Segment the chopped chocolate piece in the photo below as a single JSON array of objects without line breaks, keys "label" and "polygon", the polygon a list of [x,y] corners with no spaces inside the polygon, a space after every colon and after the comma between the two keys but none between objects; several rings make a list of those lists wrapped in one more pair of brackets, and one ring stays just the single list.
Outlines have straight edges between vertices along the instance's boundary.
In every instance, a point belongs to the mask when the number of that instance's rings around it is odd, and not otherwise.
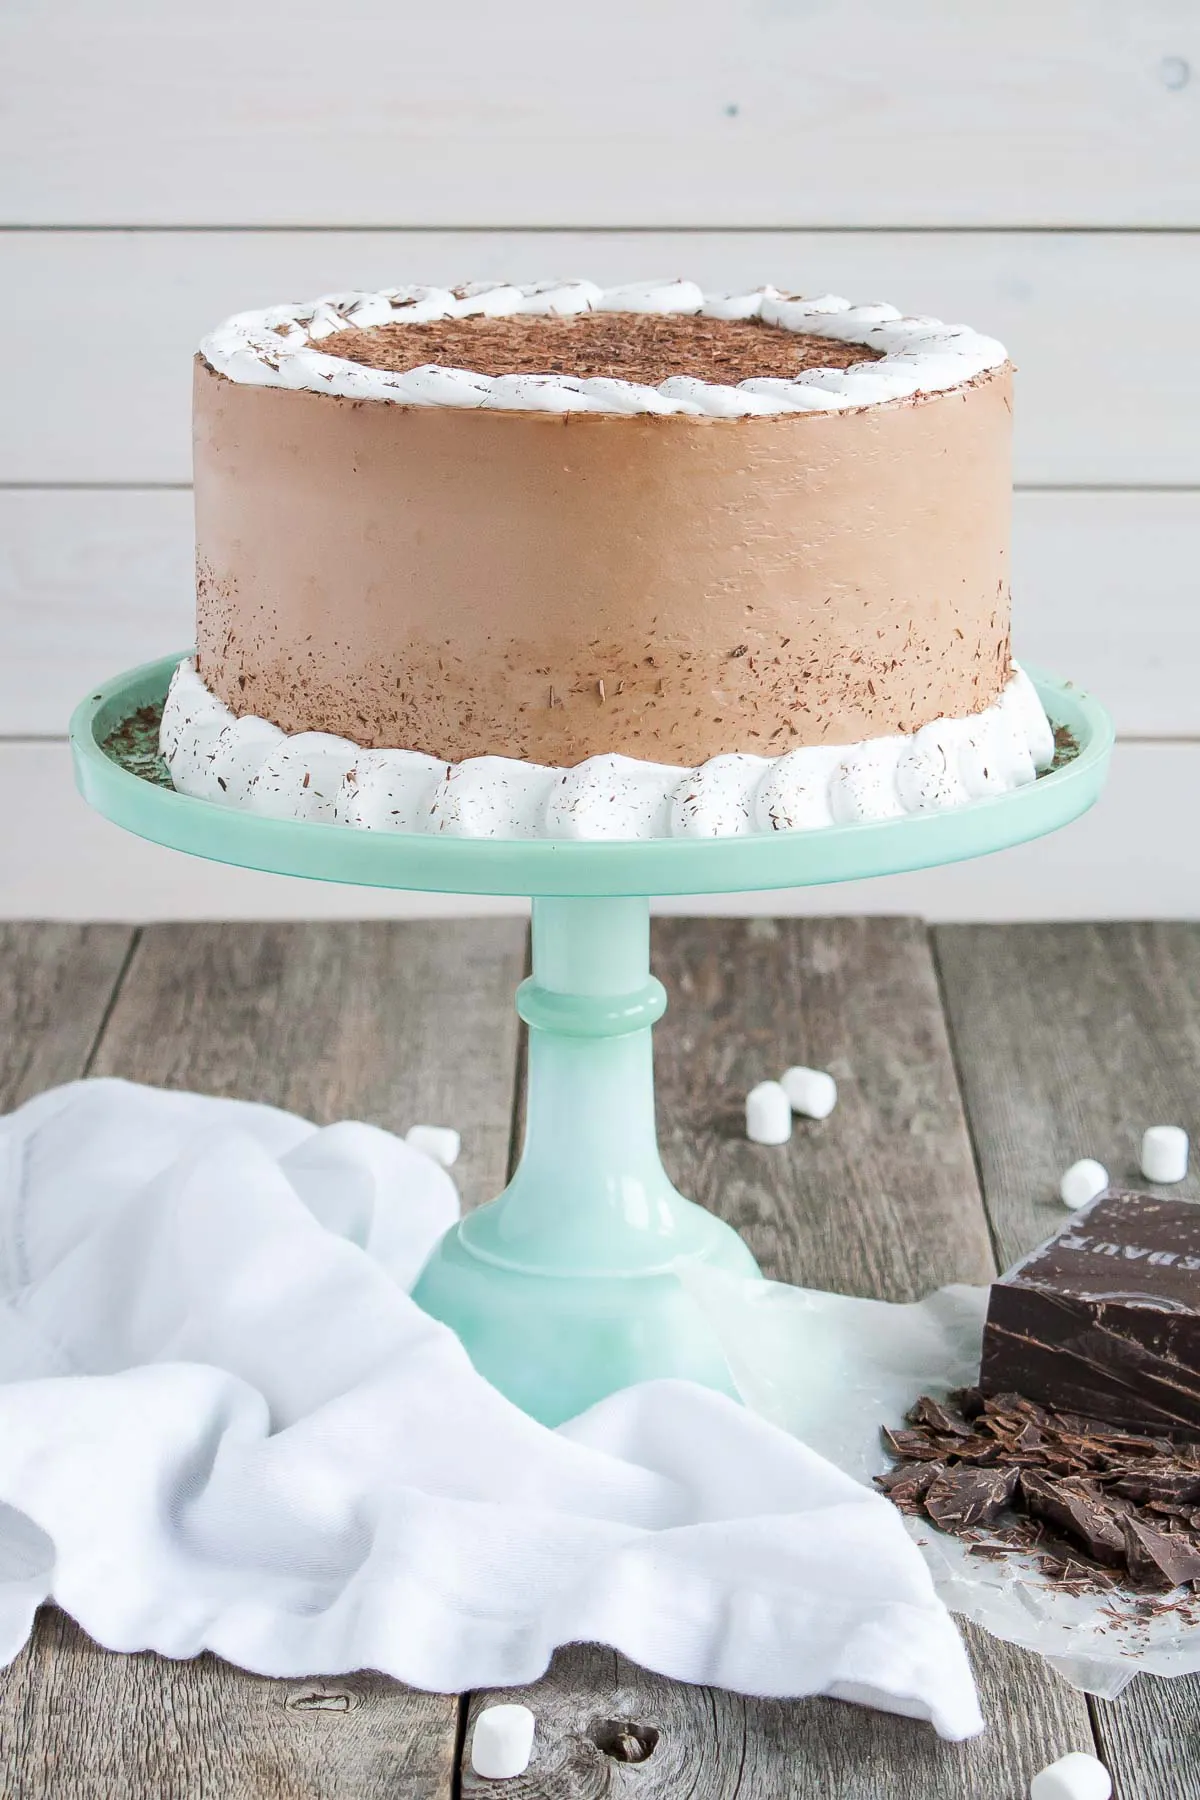
[{"label": "chopped chocolate piece", "polygon": [[933,1460],[939,1459],[943,1453],[933,1441],[921,1430],[895,1431],[885,1427],[882,1434],[885,1446],[890,1454],[897,1459]]},{"label": "chopped chocolate piece", "polygon": [[955,1459],[980,1464],[990,1463],[1003,1456],[1008,1454],[1008,1447],[1002,1442],[983,1434],[974,1434],[967,1438],[955,1438],[943,1437],[936,1440],[947,1456]]},{"label": "chopped chocolate piece", "polygon": [[915,1426],[925,1426],[937,1433],[954,1437],[967,1438],[972,1435],[971,1428],[967,1421],[942,1403],[928,1396],[922,1396],[909,1411],[906,1417],[908,1424]]},{"label": "chopped chocolate piece", "polygon": [[974,1468],[958,1466],[945,1470],[930,1484],[924,1496],[926,1515],[943,1530],[960,1531],[980,1525],[992,1525],[1010,1502],[1017,1488],[1020,1472],[1016,1467]]},{"label": "chopped chocolate piece", "polygon": [[1200,1474],[1185,1470],[1155,1470],[1121,1476],[1112,1485],[1113,1491],[1141,1505],[1168,1505],[1172,1507],[1183,1507],[1200,1500]]},{"label": "chopped chocolate piece", "polygon": [[[903,1512],[924,1515],[932,1525],[972,1541],[982,1528],[987,1540],[969,1542],[971,1553],[991,1558],[1019,1553],[1035,1556],[1043,1575],[1071,1592],[1109,1591],[1119,1582],[1161,1592],[1200,1578],[1200,1445],[1105,1428],[1080,1414],[1060,1414],[1009,1392],[972,1407],[971,1433],[963,1438],[936,1428],[945,1424],[941,1401],[919,1400],[909,1416],[924,1421],[903,1432],[883,1432],[888,1447],[903,1443],[909,1452],[876,1482]],[[967,1411],[956,1394],[948,1410]],[[1179,1610],[1179,1595],[1160,1605]]]},{"label": "chopped chocolate piece", "polygon": [[901,1511],[915,1513],[921,1510],[921,1502],[931,1484],[945,1472],[945,1464],[935,1462],[901,1463],[891,1470],[875,1478],[877,1484]]},{"label": "chopped chocolate piece", "polygon": [[1188,1535],[1158,1530],[1131,1516],[1122,1519],[1126,1542],[1126,1560],[1131,1578],[1140,1584],[1171,1587],[1200,1580],[1200,1546]]},{"label": "chopped chocolate piece", "polygon": [[[1200,1205],[1131,1192],[1108,1192],[1068,1220],[1055,1236],[991,1286],[980,1381],[982,1391],[1008,1406],[1014,1389],[1045,1404],[1114,1426],[1200,1438]],[[1141,1439],[1146,1454],[1162,1453],[1153,1439]]]},{"label": "chopped chocolate piece", "polygon": [[1031,1512],[1057,1527],[1080,1544],[1096,1562],[1121,1567],[1125,1563],[1126,1547],[1119,1514],[1098,1492],[1077,1479],[1055,1479],[1037,1470],[1024,1470],[1020,1477],[1021,1494]]},{"label": "chopped chocolate piece", "polygon": [[1071,1557],[1063,1558],[1045,1554],[1039,1561],[1042,1572],[1052,1578],[1059,1586],[1077,1592],[1098,1588],[1111,1590],[1116,1584],[1116,1577],[1112,1571],[1103,1569],[1092,1563],[1080,1562]]},{"label": "chopped chocolate piece", "polygon": [[985,1396],[983,1411],[986,1415],[983,1422],[991,1429],[1015,1428],[1029,1419],[1036,1423],[1044,1423],[1046,1416],[1044,1409],[1015,1392],[1004,1391]]},{"label": "chopped chocolate piece", "polygon": [[970,1421],[977,1419],[983,1411],[985,1403],[983,1395],[977,1386],[953,1391],[947,1398],[956,1405],[963,1417]]}]

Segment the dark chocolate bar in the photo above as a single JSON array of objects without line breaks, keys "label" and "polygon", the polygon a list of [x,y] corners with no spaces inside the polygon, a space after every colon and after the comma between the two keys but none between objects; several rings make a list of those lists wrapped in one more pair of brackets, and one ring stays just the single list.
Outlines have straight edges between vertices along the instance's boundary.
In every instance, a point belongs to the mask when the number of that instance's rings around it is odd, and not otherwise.
[{"label": "dark chocolate bar", "polygon": [[1063,1412],[1081,1414],[1109,1425],[1200,1440],[1200,1205],[1133,1192],[1109,1191],[1067,1221],[1060,1231],[991,1286],[979,1384],[985,1394],[1018,1393]]}]

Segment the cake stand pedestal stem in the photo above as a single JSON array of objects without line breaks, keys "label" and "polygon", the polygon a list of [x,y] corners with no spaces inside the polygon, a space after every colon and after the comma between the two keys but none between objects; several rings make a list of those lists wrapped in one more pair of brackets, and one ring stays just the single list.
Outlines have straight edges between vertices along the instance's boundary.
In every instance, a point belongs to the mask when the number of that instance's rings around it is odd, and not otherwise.
[{"label": "cake stand pedestal stem", "polygon": [[656,1139],[651,1031],[666,1007],[665,990],[649,972],[649,904],[647,899],[558,897],[533,900],[533,975],[518,988],[517,1009],[529,1027],[528,1098],[524,1146],[518,1168],[503,1195],[462,1220],[439,1245],[414,1291],[420,1305],[456,1329],[478,1369],[527,1411],[553,1425],[618,1387],[656,1376],[684,1376],[729,1390],[729,1377],[714,1335],[678,1275],[683,1265],[706,1265],[753,1277],[758,1268],[734,1230],[678,1193],[663,1170]]}]

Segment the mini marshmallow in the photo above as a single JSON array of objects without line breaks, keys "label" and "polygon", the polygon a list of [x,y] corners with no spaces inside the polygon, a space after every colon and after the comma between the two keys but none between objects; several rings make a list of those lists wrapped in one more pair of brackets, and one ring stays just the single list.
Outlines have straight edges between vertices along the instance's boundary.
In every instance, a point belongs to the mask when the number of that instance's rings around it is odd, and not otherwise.
[{"label": "mini marshmallow", "polygon": [[460,1133],[453,1128],[423,1124],[416,1124],[405,1133],[405,1142],[415,1150],[428,1156],[445,1168],[450,1168],[456,1161],[460,1153],[461,1141]]},{"label": "mini marshmallow", "polygon": [[792,1066],[779,1079],[793,1112],[821,1121],[831,1114],[837,1104],[837,1085],[833,1077],[827,1072],[803,1066]]},{"label": "mini marshmallow", "polygon": [[792,1133],[792,1106],[784,1087],[778,1081],[766,1080],[756,1085],[747,1095],[745,1105],[747,1138],[752,1142],[768,1145],[779,1145],[788,1141]]},{"label": "mini marshmallow", "polygon": [[1030,1786],[1030,1800],[1110,1800],[1112,1784],[1108,1771],[1098,1759],[1087,1753],[1073,1752],[1043,1769],[1033,1777]]},{"label": "mini marshmallow", "polygon": [[524,1773],[530,1760],[535,1728],[535,1717],[530,1709],[521,1704],[507,1703],[485,1707],[477,1717],[472,1738],[471,1765],[474,1773],[486,1779],[509,1779]]},{"label": "mini marshmallow", "polygon": [[1162,1125],[1149,1127],[1143,1134],[1140,1157],[1140,1168],[1146,1179],[1157,1184],[1172,1184],[1183,1180],[1188,1170],[1189,1142],[1187,1133],[1179,1126]]},{"label": "mini marshmallow", "polygon": [[1077,1209],[1086,1205],[1109,1187],[1109,1175],[1104,1166],[1094,1159],[1081,1159],[1069,1167],[1061,1177],[1059,1187],[1060,1198],[1065,1205],[1072,1209]]}]

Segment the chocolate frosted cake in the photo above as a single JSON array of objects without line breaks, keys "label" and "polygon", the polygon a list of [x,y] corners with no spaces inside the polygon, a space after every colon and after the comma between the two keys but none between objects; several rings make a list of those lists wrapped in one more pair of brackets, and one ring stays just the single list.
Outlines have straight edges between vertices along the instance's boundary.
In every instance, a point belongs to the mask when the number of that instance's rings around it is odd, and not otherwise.
[{"label": "chocolate frosted cake", "polygon": [[484,836],[642,837],[806,828],[950,806],[1033,779],[1054,748],[1033,688],[1012,664],[1009,639],[1011,369],[1002,346],[965,328],[834,298],[796,299],[768,290],[713,299],[686,281],[611,290],[571,283],[343,295],[236,317],[204,341],[195,370],[197,658],[175,678],[162,743],[177,787],[271,814]]}]

